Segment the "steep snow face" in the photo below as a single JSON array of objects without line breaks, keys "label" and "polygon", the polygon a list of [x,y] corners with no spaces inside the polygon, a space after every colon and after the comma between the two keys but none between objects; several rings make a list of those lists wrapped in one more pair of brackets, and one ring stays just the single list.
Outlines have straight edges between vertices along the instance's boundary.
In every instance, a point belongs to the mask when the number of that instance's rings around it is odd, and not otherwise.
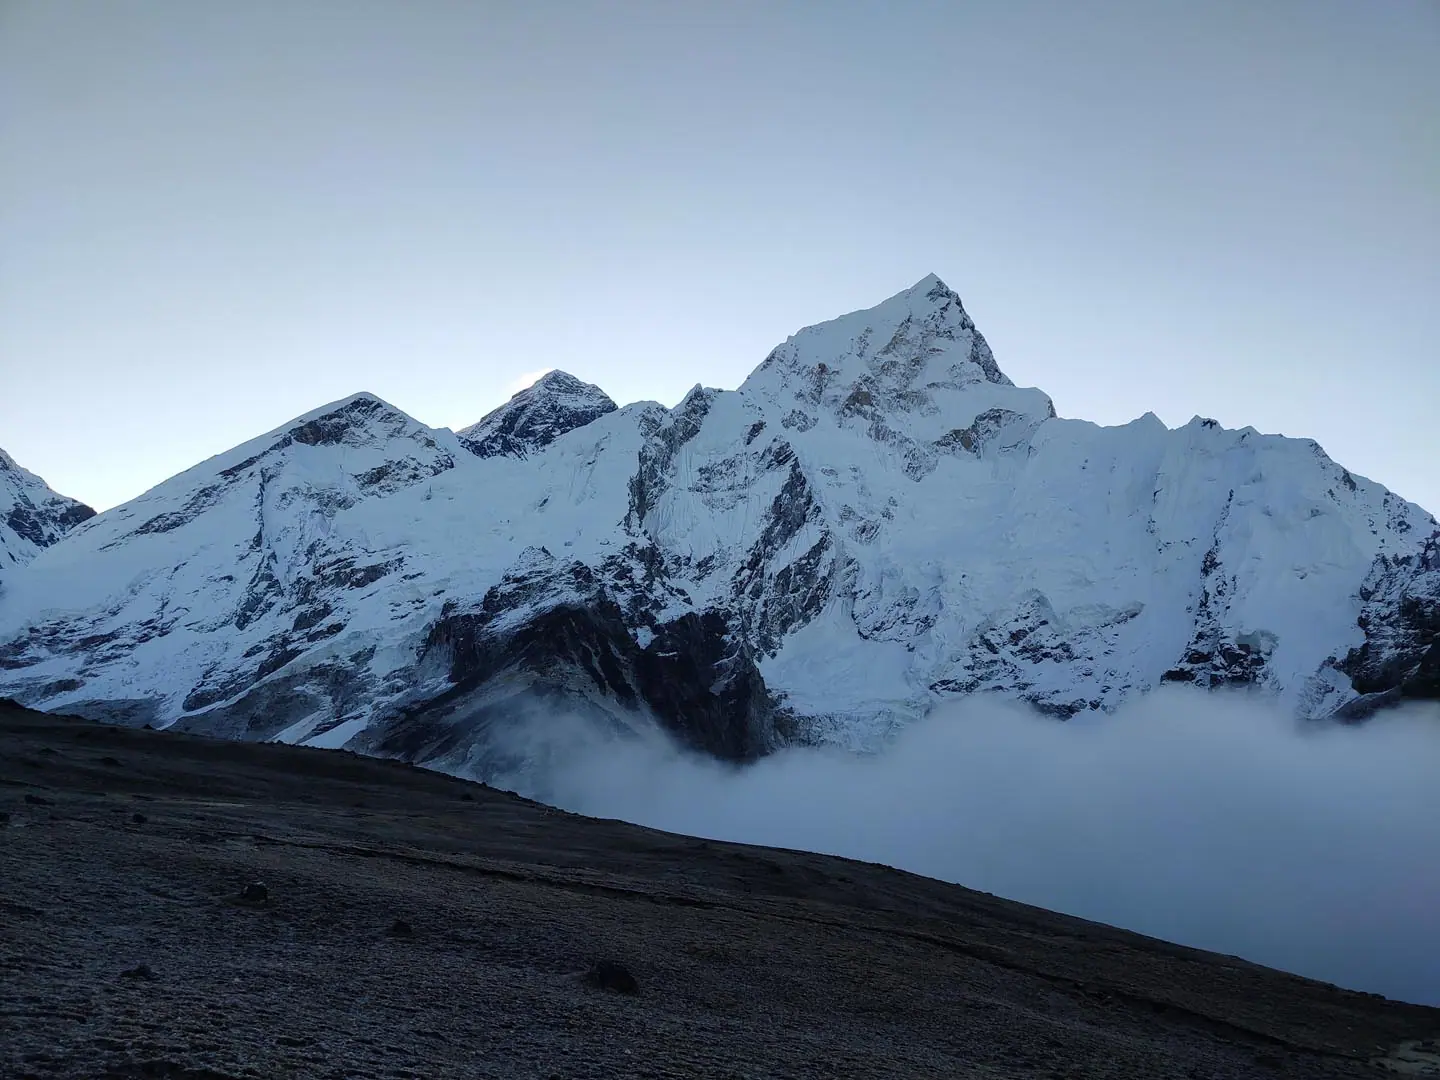
[{"label": "steep snow face", "polygon": [[42,479],[20,466],[4,451],[0,449],[0,584],[16,568],[28,563],[43,549],[55,543],[66,533],[96,514],[89,506],[54,492]]},{"label": "steep snow face", "polygon": [[601,390],[562,371],[552,371],[477,422],[458,433],[464,446],[478,457],[488,457],[501,454],[523,457],[542,449],[564,434],[615,410],[617,405]]},{"label": "steep snow face", "polygon": [[133,501],[97,517],[67,543],[50,548],[41,567],[16,577],[0,618],[22,613],[23,631],[0,649],[0,665],[20,676],[33,666],[46,682],[26,693],[42,697],[87,686],[111,704],[98,713],[170,718],[229,699],[343,629],[343,613],[381,579],[403,569],[405,552],[372,544],[362,532],[347,534],[335,527],[349,513],[426,485],[465,456],[454,436],[422,426],[371,395],[361,394],[314,412],[174,477]]},{"label": "steep snow face", "polygon": [[1015,441],[1055,413],[1049,398],[1036,390],[1018,390],[996,365],[990,350],[954,292],[932,274],[912,287],[874,308],[802,330],[773,351],[738,391],[749,400],[766,405],[784,429],[804,434],[819,426],[827,431],[812,440],[828,449],[833,431],[861,435],[894,450],[907,474],[915,479],[934,470],[942,457],[972,451],[978,441]]},{"label": "steep snow face", "polygon": [[1003,386],[1014,385],[997,367],[989,347],[964,309],[960,297],[933,274],[877,306],[803,329],[774,350],[740,389],[774,394],[776,385],[804,384],[808,396],[842,400],[847,394],[825,394],[826,388],[849,391],[859,387],[896,393],[928,386],[964,387],[983,380]]},{"label": "steep snow face", "polygon": [[491,779],[515,776],[580,727],[608,738],[658,726],[713,754],[741,761],[796,740],[869,748],[946,696],[983,692],[1021,698],[1062,717],[1114,706],[1165,681],[1251,686],[1307,716],[1355,715],[1404,696],[1439,696],[1440,528],[1427,513],[1333,463],[1313,442],[1224,429],[1202,418],[1171,431],[1152,415],[1116,428],[1057,418],[1047,396],[1007,380],[955,295],[932,276],[875,308],[796,333],[735,392],[696,387],[673,411],[648,402],[617,409],[599,392],[558,373],[460,437],[426,427],[367,394],[327,407],[182,474],[39,554],[0,598],[0,692],[41,707],[241,737],[348,746]]}]

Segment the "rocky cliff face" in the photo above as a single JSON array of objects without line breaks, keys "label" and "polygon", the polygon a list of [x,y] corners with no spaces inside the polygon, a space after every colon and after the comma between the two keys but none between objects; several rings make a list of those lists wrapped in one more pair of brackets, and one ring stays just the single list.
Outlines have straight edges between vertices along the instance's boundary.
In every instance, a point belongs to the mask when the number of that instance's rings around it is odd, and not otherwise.
[{"label": "rocky cliff face", "polygon": [[[1378,558],[1360,591],[1362,610],[1357,623],[1364,633],[1364,643],[1350,649],[1339,663],[1333,665],[1344,678],[1336,679],[1346,700],[1341,707],[1342,715],[1360,718],[1388,704],[1408,699],[1440,699],[1440,539],[1431,534],[1419,549]],[[1350,699],[1343,684],[1347,677],[1358,697]]]},{"label": "rocky cliff face", "polygon": [[561,436],[615,410],[616,404],[599,388],[560,371],[549,371],[531,386],[519,392],[508,402],[457,434],[465,448],[481,458],[502,454],[523,457],[542,450]]},{"label": "rocky cliff face", "polygon": [[82,503],[54,492],[43,480],[21,467],[4,451],[0,449],[0,589],[8,574],[31,561],[40,551],[56,542],[74,527],[95,516],[95,511]]},{"label": "rocky cliff face", "polygon": [[12,579],[0,603],[0,692],[37,707],[222,734],[355,748],[491,778],[525,769],[576,726],[605,739],[660,729],[721,758],[745,760],[796,740],[869,748],[946,696],[984,692],[1023,699],[1058,717],[1110,707],[1169,680],[1209,687],[1251,685],[1305,716],[1361,713],[1405,696],[1435,696],[1440,527],[1428,513],[1331,462],[1314,442],[1226,430],[1203,418],[1172,431],[1151,415],[1114,429],[1057,417],[1046,394],[1012,385],[954,293],[932,276],[875,308],[802,330],[774,351],[736,392],[697,388],[672,410],[649,402],[618,409],[597,389],[555,372],[459,436],[423,425],[367,394],[328,406],[169,481],[51,546]]}]

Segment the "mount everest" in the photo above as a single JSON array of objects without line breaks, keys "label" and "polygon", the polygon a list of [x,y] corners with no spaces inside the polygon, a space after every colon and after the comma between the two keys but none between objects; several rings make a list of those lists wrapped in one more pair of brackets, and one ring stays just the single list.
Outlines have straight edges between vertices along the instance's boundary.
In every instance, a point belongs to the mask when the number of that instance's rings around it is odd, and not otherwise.
[{"label": "mount everest", "polygon": [[1427,512],[1332,462],[1313,441],[1224,429],[1201,417],[1170,431],[1153,414],[1114,428],[1059,417],[1045,393],[1012,385],[955,294],[933,275],[876,307],[800,331],[772,352],[736,392],[697,387],[673,410],[649,401],[618,408],[600,389],[555,371],[468,429],[431,429],[368,393],[328,405],[166,481],[132,502],[97,516],[0,458],[0,691],[35,708],[242,738],[341,746],[489,779],[524,767],[558,717],[581,718],[613,734],[658,727],[722,759],[748,760],[797,741],[871,749],[942,699],[981,692],[1022,699],[1058,717],[1114,707],[1165,682],[1252,687],[1302,717],[1361,716],[1395,700],[1440,696],[1440,527]]}]

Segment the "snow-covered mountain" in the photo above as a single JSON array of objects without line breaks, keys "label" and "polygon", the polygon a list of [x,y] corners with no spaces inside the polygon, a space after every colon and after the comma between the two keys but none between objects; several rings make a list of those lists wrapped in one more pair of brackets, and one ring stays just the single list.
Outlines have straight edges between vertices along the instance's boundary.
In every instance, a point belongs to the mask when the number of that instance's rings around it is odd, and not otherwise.
[{"label": "snow-covered mountain", "polygon": [[7,575],[29,562],[43,549],[56,543],[69,529],[95,515],[90,507],[55,492],[39,477],[18,465],[4,450],[0,448],[0,590]]},{"label": "snow-covered mountain", "polygon": [[601,389],[561,371],[552,370],[544,374],[538,381],[513,396],[510,400],[458,434],[468,450],[481,457],[505,454],[522,457],[541,450],[562,435],[616,410],[617,406]]},{"label": "snow-covered mountain", "polygon": [[207,462],[80,526],[13,576],[0,603],[0,692],[42,708],[221,734],[351,747],[490,778],[522,767],[581,720],[592,734],[660,725],[710,753],[742,761],[794,740],[869,748],[946,696],[985,692],[1025,699],[1058,716],[1112,707],[1165,681],[1253,686],[1303,715],[1359,714],[1398,697],[1440,697],[1440,527],[1428,513],[1332,462],[1313,441],[1227,430],[1204,418],[1170,431],[1152,414],[1117,428],[1058,418],[1046,394],[1011,384],[954,293],[933,275],[876,307],[800,331],[773,352],[736,392],[697,387],[673,410],[649,402],[618,408],[596,388],[555,372],[461,435],[427,427],[367,393],[325,407]]}]

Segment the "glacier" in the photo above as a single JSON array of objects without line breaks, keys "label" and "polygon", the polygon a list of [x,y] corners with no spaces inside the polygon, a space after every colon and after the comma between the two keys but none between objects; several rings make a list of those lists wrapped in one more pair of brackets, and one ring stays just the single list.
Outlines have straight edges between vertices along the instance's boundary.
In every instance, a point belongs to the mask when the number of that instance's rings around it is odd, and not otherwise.
[{"label": "glacier", "polygon": [[555,371],[461,433],[429,427],[365,392],[329,404],[170,479],[129,503],[85,520],[73,508],[52,542],[26,548],[0,580],[0,692],[35,708],[245,739],[277,739],[397,757],[483,779],[509,775],[545,751],[546,727],[581,721],[607,738],[658,729],[723,760],[748,761],[792,743],[874,749],[940,702],[973,693],[1022,700],[1058,718],[1116,707],[1165,683],[1248,688],[1300,716],[1357,718],[1402,699],[1440,697],[1440,527],[1428,512],[1331,461],[1314,441],[1226,429],[1203,417],[1171,430],[1152,414],[1115,428],[1060,417],[1043,391],[1013,385],[954,292],[933,274],[875,307],[798,331],[732,392],[696,386],[674,409],[649,401],[618,407],[600,389]]}]

